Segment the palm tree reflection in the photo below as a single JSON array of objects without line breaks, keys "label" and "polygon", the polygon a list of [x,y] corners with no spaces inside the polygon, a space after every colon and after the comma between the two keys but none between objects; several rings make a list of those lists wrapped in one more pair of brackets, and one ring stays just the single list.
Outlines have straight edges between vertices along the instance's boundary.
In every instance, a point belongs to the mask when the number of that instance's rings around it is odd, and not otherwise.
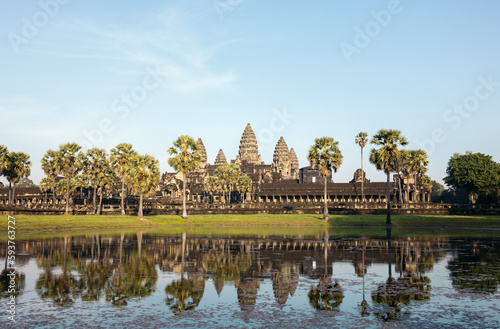
[{"label": "palm tree reflection", "polygon": [[328,265],[327,261],[328,255],[328,246],[329,234],[327,230],[324,230],[324,253],[325,273],[319,280],[318,285],[312,287],[308,294],[309,302],[312,307],[317,310],[333,311],[338,309],[343,300],[344,296],[341,285],[337,281],[333,282],[328,276]]},{"label": "palm tree reflection", "polygon": [[186,232],[182,232],[181,266],[181,279],[173,282],[166,286],[165,291],[167,296],[165,301],[172,311],[177,315],[184,311],[193,310],[199,303],[201,299],[201,292],[198,286],[194,281],[184,277],[185,254],[186,246]]}]

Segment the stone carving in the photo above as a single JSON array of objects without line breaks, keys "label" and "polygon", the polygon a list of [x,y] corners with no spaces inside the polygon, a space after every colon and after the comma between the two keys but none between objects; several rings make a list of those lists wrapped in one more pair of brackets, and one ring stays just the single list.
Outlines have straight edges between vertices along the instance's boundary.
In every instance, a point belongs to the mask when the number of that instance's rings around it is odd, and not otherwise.
[{"label": "stone carving", "polygon": [[220,165],[227,164],[227,161],[225,156],[222,150],[223,149],[220,149],[216,157],[214,165],[218,166]]},{"label": "stone carving", "polygon": [[245,162],[250,164],[254,164],[258,165],[262,163],[261,157],[258,153],[258,149],[257,140],[255,135],[252,129],[250,124],[248,123],[242,135],[240,142],[239,148],[239,152],[234,162],[239,165]]}]

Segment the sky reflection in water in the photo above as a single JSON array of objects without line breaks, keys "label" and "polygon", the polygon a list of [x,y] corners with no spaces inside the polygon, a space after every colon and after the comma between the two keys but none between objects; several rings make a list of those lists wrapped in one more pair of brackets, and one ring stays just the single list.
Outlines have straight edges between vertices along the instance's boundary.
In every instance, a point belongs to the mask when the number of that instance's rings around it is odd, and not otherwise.
[{"label": "sky reflection in water", "polygon": [[[453,237],[427,235],[409,236],[397,231],[375,231],[370,236],[358,234],[354,231],[346,235],[324,230],[301,235],[208,235],[184,233],[170,235],[151,232],[71,235],[17,242],[18,275],[16,279],[20,293],[17,297],[17,325],[42,328],[86,326],[105,327],[184,327],[311,327],[330,326],[353,327],[407,326],[444,327],[500,327],[500,237],[471,237],[470,232],[454,232]],[[2,302],[7,301],[7,281],[4,270],[2,277]],[[0,242],[0,260],[5,264],[6,242]]]}]

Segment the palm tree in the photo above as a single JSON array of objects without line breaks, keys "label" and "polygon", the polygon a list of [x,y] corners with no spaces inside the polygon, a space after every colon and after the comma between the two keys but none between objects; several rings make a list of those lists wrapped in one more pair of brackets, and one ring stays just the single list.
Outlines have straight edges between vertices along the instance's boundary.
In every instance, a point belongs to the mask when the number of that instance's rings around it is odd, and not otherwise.
[{"label": "palm tree", "polygon": [[140,196],[138,215],[138,219],[143,219],[143,197],[148,195],[154,192],[160,178],[160,174],[158,166],[158,161],[153,156],[147,155],[136,155],[131,158],[127,167],[125,176],[126,184],[131,187],[133,193],[141,195]]},{"label": "palm tree", "polygon": [[252,182],[251,178],[246,175],[242,175],[244,176],[240,176],[236,184],[236,187],[239,193],[242,194],[243,203],[245,203],[245,194],[252,189]]},{"label": "palm tree", "polygon": [[332,176],[332,171],[336,173],[342,163],[343,157],[338,147],[338,141],[334,141],[334,138],[330,137],[315,138],[315,144],[310,147],[308,155],[308,159],[310,162],[312,167],[314,168],[318,167],[319,173],[324,179],[324,220],[329,221],[329,216],[327,204],[327,178]]},{"label": "palm tree", "polygon": [[8,148],[3,145],[0,144],[0,174],[1,176],[4,168],[4,158],[7,153],[8,153]]},{"label": "palm tree", "polygon": [[414,175],[415,197],[416,200],[418,200],[418,191],[419,191],[417,187],[417,176],[425,174],[427,171],[428,160],[428,156],[426,152],[423,150],[418,150],[414,151],[411,151],[410,156],[410,160],[412,164],[412,171]]},{"label": "palm tree", "polygon": [[121,194],[121,211],[122,215],[125,215],[125,206],[124,202],[125,194],[125,181],[126,169],[133,156],[137,155],[137,152],[134,151],[131,144],[121,143],[111,150],[111,164],[114,170],[118,177],[121,181],[122,185]]},{"label": "palm tree", "polygon": [[53,181],[52,179],[48,177],[45,177],[40,181],[39,186],[42,192],[44,193],[45,197],[45,204],[47,204],[47,191],[51,189],[52,187],[52,193],[55,194],[54,192]]},{"label": "palm tree", "polygon": [[378,149],[372,149],[369,160],[376,166],[377,170],[383,170],[387,176],[387,194],[386,198],[387,204],[387,217],[386,224],[391,226],[390,205],[390,173],[393,172],[400,150],[397,148],[408,144],[407,139],[403,136],[399,130],[391,130],[381,129],[372,137],[371,143],[377,145],[382,146]]},{"label": "palm tree", "polygon": [[61,145],[58,153],[58,172],[64,176],[65,176],[67,182],[66,195],[66,208],[65,213],[69,215],[69,209],[70,179],[75,178],[81,170],[83,166],[82,161],[84,157],[83,153],[79,152],[81,148],[81,146],[75,143],[66,143],[68,144]]},{"label": "palm tree", "polygon": [[53,208],[55,205],[55,197],[56,179],[59,175],[59,152],[52,150],[48,150],[45,154],[41,161],[43,171],[52,181],[52,193],[53,197],[52,204]]},{"label": "palm tree", "polygon": [[401,168],[401,174],[405,177],[406,181],[405,194],[405,198],[404,198],[406,203],[409,203],[410,185],[410,176],[412,173],[412,162],[410,161],[411,153],[413,151],[407,150],[401,150],[401,160],[402,164],[400,170]]},{"label": "palm tree", "polygon": [[215,176],[209,176],[205,178],[204,186],[205,190],[212,194],[212,199],[213,197],[213,192],[219,190],[220,186],[220,184],[218,178]]},{"label": "palm tree", "polygon": [[96,200],[97,190],[100,185],[100,179],[102,174],[105,169],[107,160],[107,155],[104,149],[93,148],[86,151],[86,156],[82,159],[83,167],[83,171],[87,176],[91,186],[93,189],[93,210],[92,214],[95,214],[97,210],[96,205]]},{"label": "palm tree", "polygon": [[187,173],[197,168],[201,160],[201,154],[197,152],[198,148],[198,145],[195,140],[191,137],[187,135],[181,135],[173,144],[174,146],[169,148],[167,152],[171,155],[175,155],[168,159],[168,164],[175,169],[182,172],[183,188],[183,211],[182,218],[187,220],[186,201],[186,178]]},{"label": "palm tree", "polygon": [[[238,180],[241,175],[241,170],[239,166],[235,164],[225,164],[220,166],[214,171],[214,175],[217,179],[223,191],[224,202],[230,202],[230,194],[232,190],[234,185],[236,184]],[[229,200],[226,200],[225,192],[229,192],[228,197]]]},{"label": "palm tree", "polygon": [[3,156],[3,174],[9,182],[9,205],[13,205],[15,198],[15,186],[21,179],[30,175],[31,171],[31,165],[30,156],[22,152],[9,152]]},{"label": "palm tree", "polygon": [[364,184],[365,176],[363,168],[363,149],[366,145],[368,141],[368,137],[367,139],[368,134],[365,132],[361,132],[356,136],[355,143],[359,145],[361,149],[361,160],[362,180],[362,187],[361,191],[362,197],[362,202],[364,202]]},{"label": "palm tree", "polygon": [[100,174],[98,178],[99,190],[98,188],[99,196],[99,204],[97,212],[98,215],[101,215],[102,209],[102,203],[103,193],[111,191],[115,185],[117,177],[116,173],[113,170],[109,162],[106,160],[104,164],[103,169]]},{"label": "palm tree", "polygon": [[91,186],[88,175],[84,173],[85,174],[80,174],[75,177],[76,187],[80,189],[80,196],[83,200],[83,189],[87,188]]}]

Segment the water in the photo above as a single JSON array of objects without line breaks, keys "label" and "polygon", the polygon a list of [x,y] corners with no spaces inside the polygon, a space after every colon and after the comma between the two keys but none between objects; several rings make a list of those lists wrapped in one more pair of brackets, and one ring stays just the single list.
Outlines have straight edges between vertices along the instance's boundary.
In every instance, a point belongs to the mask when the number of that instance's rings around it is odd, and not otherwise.
[{"label": "water", "polygon": [[[155,231],[72,234],[64,233],[51,237],[37,236],[24,241],[19,233],[16,243],[17,285],[15,328],[129,328],[133,327],[264,328],[358,327],[444,328],[449,327],[500,328],[500,233],[478,231],[453,231],[438,236],[436,232],[385,230],[341,231],[337,228],[329,231],[293,229],[279,234],[258,230],[259,234],[178,232],[174,233]],[[7,311],[9,278],[3,272],[0,305]],[[0,243],[0,261],[4,264],[8,244],[5,240]],[[0,327],[13,327],[3,311]]]}]

